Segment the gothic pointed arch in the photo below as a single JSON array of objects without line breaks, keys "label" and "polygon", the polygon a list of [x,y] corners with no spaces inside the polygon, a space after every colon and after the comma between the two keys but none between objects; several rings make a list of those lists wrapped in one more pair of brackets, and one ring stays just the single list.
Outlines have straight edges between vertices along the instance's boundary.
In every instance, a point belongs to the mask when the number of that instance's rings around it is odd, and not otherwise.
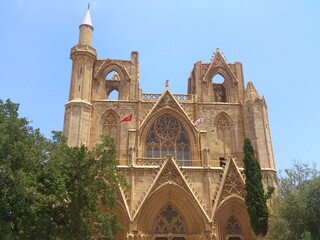
[{"label": "gothic pointed arch", "polygon": [[[112,70],[106,75],[105,80],[105,89],[107,101],[108,100],[118,100],[119,96],[118,95],[120,84],[121,79],[120,78],[118,72],[114,70]],[[117,96],[115,99],[112,98],[112,96],[115,92]]]},{"label": "gothic pointed arch", "polygon": [[116,239],[125,239],[127,234],[125,230],[129,228],[130,220],[129,216],[125,208],[124,209],[124,204],[119,200],[118,199],[115,205],[114,209],[117,215],[117,219],[123,227],[123,230],[118,231],[116,237]]},{"label": "gothic pointed arch", "polygon": [[102,130],[101,131],[102,135],[106,135],[113,139],[114,143],[116,147],[117,148],[119,140],[119,134],[117,134],[120,128],[120,118],[117,112],[112,109],[107,109],[102,115],[100,121],[100,126]]},{"label": "gothic pointed arch", "polygon": [[198,137],[196,131],[187,118],[179,112],[169,107],[160,108],[160,109],[151,115],[149,117],[144,123],[141,128],[140,142],[142,146],[142,157],[148,159],[164,158],[166,155],[174,156],[178,163],[183,166],[194,166],[200,163],[192,161],[199,158],[197,149],[198,145]]},{"label": "gothic pointed arch", "polygon": [[94,78],[97,79],[105,79],[108,74],[113,71],[117,72],[118,75],[121,80],[125,80],[130,81],[130,76],[128,72],[124,66],[120,64],[115,60],[105,60],[95,67],[95,71]]},{"label": "gothic pointed arch", "polygon": [[213,91],[214,97],[214,101],[217,102],[227,102],[227,93],[226,88],[225,77],[219,73],[216,73],[212,78]]},{"label": "gothic pointed arch", "polygon": [[235,136],[234,124],[230,116],[224,112],[220,112],[222,113],[218,114],[214,121],[214,123],[216,131],[218,143],[222,146],[219,149],[223,150],[219,153],[219,157],[230,157],[231,153],[235,152],[234,151],[233,140]]},{"label": "gothic pointed arch", "polygon": [[[98,97],[103,100],[107,100],[111,92],[118,91],[118,100],[126,100],[135,97],[131,96],[129,89],[131,85],[131,77],[126,68],[126,66],[123,61],[117,60],[105,60],[103,61],[99,61],[96,65],[94,71],[94,79],[98,80],[93,83],[93,88]],[[116,73],[111,77],[106,77],[111,73]]]},{"label": "gothic pointed arch", "polygon": [[216,74],[220,74],[226,81],[227,84],[237,84],[238,81],[237,80],[235,76],[232,72],[224,57],[223,56],[220,51],[217,51],[214,56],[212,61],[207,71],[204,76],[203,80],[209,82]]},{"label": "gothic pointed arch", "polygon": [[145,144],[146,148],[146,158],[163,158],[167,156],[174,156],[179,164],[183,166],[191,166],[190,153],[190,148],[189,137],[179,120],[175,118],[169,114],[164,114],[155,121],[148,132]]},{"label": "gothic pointed arch", "polygon": [[[255,239],[251,229],[250,223],[249,216],[247,212],[245,203],[243,198],[239,196],[235,195],[231,195],[222,201],[216,211],[213,220],[216,226],[216,233],[217,239],[228,239],[228,237],[238,237],[243,240],[245,236],[247,240]],[[233,221],[236,220],[236,222]]]},{"label": "gothic pointed arch", "polygon": [[[219,50],[217,50],[210,65],[209,66],[203,77],[203,83],[208,87],[213,88],[207,92],[211,95],[211,100],[217,102],[239,102],[238,85],[238,81],[225,59]],[[223,83],[215,83],[213,80],[216,75],[220,75],[224,79]]]},{"label": "gothic pointed arch", "polygon": [[[183,224],[183,228],[186,234],[195,233],[193,234],[204,232],[204,227],[207,222],[206,218],[194,199],[191,193],[175,182],[167,181],[162,184],[152,191],[149,195],[146,200],[140,208],[133,220],[137,220],[138,224],[138,228],[143,232],[147,234],[153,234],[157,231],[156,227],[159,222],[159,214],[170,205],[175,207],[173,209],[178,210],[179,214],[179,220],[182,220]],[[149,221],[145,221],[146,218]]]},{"label": "gothic pointed arch", "polygon": [[120,120],[118,113],[112,109],[108,109],[102,114],[101,119],[101,121],[103,129],[102,133],[107,133],[111,131],[112,129],[116,129],[117,128],[119,123],[119,118]]}]

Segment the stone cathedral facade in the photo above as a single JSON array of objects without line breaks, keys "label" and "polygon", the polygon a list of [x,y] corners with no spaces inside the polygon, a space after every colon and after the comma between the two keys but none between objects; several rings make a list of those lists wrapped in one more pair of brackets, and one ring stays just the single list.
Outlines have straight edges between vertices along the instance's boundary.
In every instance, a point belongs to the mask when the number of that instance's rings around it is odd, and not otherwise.
[{"label": "stone cathedral facade", "polygon": [[[93,28],[88,10],[80,28],[78,44],[71,49],[72,71],[69,99],[65,106],[64,133],[70,146],[78,146],[83,144],[93,148],[102,135],[107,135],[114,139],[117,149],[118,168],[125,176],[131,187],[127,192],[119,188],[117,204],[115,208],[119,219],[125,229],[117,235],[117,239],[180,240],[202,239],[237,240],[254,239],[244,201],[243,142],[245,137],[249,137],[254,145],[256,156],[262,168],[264,185],[274,184],[276,173],[266,103],[259,95],[250,81],[245,87],[242,66],[240,62],[228,63],[218,48],[210,63],[196,62],[186,83],[188,87],[187,94],[176,94],[171,92],[167,82],[163,92],[152,94],[143,92],[139,87],[139,65],[138,52],[131,52],[131,58],[126,60],[98,59],[96,51],[92,46],[92,38]],[[122,119],[132,113],[132,120],[120,123]],[[113,93],[117,93],[117,100],[110,100]]]}]

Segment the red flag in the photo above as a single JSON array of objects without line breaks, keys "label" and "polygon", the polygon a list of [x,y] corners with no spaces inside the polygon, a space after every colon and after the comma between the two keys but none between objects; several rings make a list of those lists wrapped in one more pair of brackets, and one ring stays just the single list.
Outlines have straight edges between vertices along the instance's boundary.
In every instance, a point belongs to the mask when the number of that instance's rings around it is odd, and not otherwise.
[{"label": "red flag", "polygon": [[121,120],[121,123],[124,122],[132,121],[132,114],[129,115],[125,117]]}]

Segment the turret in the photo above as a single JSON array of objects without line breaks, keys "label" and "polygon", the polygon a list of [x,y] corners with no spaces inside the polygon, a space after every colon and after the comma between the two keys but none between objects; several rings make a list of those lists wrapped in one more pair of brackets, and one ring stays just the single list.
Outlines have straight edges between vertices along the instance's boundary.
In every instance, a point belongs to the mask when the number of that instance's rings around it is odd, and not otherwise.
[{"label": "turret", "polygon": [[270,169],[275,170],[275,165],[273,153],[269,123],[266,103],[264,99],[260,97],[252,82],[249,82],[245,91],[244,106],[244,113],[246,128],[246,134],[251,140],[255,148],[255,152],[260,164],[262,169]]}]

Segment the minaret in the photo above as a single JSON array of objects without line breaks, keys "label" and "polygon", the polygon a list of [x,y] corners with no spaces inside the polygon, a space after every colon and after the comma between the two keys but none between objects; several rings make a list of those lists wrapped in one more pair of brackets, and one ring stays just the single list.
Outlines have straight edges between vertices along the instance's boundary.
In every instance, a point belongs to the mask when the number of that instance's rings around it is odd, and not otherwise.
[{"label": "minaret", "polygon": [[70,146],[88,145],[90,133],[90,121],[92,108],[91,97],[91,92],[93,77],[93,67],[97,57],[96,50],[92,46],[92,36],[93,28],[90,15],[89,5],[86,14],[79,28],[79,39],[78,44],[71,49],[70,55],[73,62],[72,67],[71,82],[70,86],[69,101],[65,106],[64,133],[67,138],[67,144]]}]

